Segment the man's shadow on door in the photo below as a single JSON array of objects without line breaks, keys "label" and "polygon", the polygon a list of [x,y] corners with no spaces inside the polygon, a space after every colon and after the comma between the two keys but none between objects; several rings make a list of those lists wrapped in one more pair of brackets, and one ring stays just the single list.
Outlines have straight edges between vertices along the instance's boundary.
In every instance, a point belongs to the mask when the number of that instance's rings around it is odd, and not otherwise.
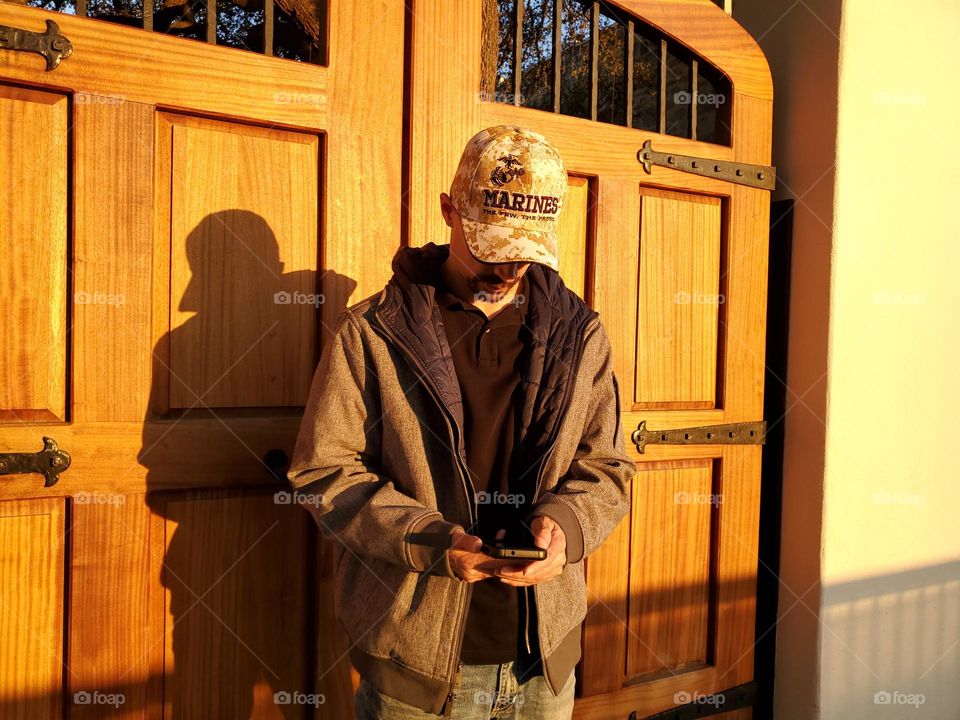
[{"label": "man's shadow on door", "polygon": [[[238,416],[299,418],[303,408],[224,407],[232,392],[246,399],[258,397],[249,385],[260,367],[277,367],[275,355],[308,352],[311,377],[319,349],[294,342],[269,329],[284,312],[299,312],[288,299],[305,288],[319,296],[317,273],[310,271],[284,272],[275,235],[262,217],[248,211],[231,210],[208,215],[188,235],[185,246],[189,277],[171,270],[171,318],[174,308],[196,314],[165,334],[154,346],[150,402],[146,412],[139,462],[147,468],[147,505],[163,519],[165,546],[160,577],[168,601],[164,631],[164,700],[175,718],[197,718],[269,716],[289,718],[312,716],[314,681],[317,591],[311,584],[316,566],[315,522],[303,508],[277,501],[274,494],[288,488],[284,476],[295,437],[265,461],[225,425]],[[249,475],[241,485],[214,460],[226,454],[247,459],[263,476],[262,486],[250,489]],[[323,281],[329,297],[348,298],[356,282],[328,272]],[[212,449],[204,442],[213,427],[226,446]],[[321,330],[320,307],[314,304],[317,336]],[[159,604],[153,596],[147,600],[159,613]],[[277,379],[260,377],[265,385]]]}]

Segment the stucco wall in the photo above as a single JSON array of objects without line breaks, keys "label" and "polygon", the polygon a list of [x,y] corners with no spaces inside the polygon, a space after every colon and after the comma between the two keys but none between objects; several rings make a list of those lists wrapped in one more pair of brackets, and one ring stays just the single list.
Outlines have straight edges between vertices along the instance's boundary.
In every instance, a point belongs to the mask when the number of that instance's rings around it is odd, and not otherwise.
[{"label": "stucco wall", "polygon": [[[960,140],[954,124],[960,105],[952,77],[960,65],[960,1],[934,0],[908,4],[886,0],[845,0],[830,0],[735,0],[734,17],[759,39],[771,63],[775,86],[774,161],[784,182],[776,195],[798,198],[793,253],[789,368],[786,437],[783,540],[776,687],[776,719],[954,718],[960,705],[960,490],[960,462],[955,451],[952,411],[960,402],[956,363],[960,339],[960,232],[955,212],[960,181]],[[802,604],[794,604],[813,582]]]}]

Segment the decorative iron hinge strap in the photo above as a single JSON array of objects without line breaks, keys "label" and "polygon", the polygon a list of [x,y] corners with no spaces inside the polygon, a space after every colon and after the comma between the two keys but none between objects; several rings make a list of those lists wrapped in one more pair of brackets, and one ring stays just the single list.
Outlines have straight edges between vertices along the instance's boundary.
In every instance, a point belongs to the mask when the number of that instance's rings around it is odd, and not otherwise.
[{"label": "decorative iron hinge strap", "polygon": [[776,175],[776,167],[733,162],[701,157],[659,152],[652,149],[650,140],[646,140],[637,154],[638,161],[642,163],[645,171],[651,175],[653,165],[671,168],[685,172],[767,190],[774,190]]},{"label": "decorative iron hinge strap", "polygon": [[[753,706],[756,702],[758,688],[756,680],[710,695],[698,696],[693,701],[672,709],[648,716],[642,720],[690,720],[728,712],[737,709]],[[639,720],[635,710],[629,716],[629,720]]]},{"label": "decorative iron hinge strap", "polygon": [[61,60],[70,57],[73,50],[72,43],[64,36],[60,34],[59,26],[52,20],[46,19],[46,32],[41,33],[8,26],[0,25],[0,49],[9,49],[19,51],[32,52],[42,55],[46,61],[46,70],[50,71],[58,67]]},{"label": "decorative iron hinge strap", "polygon": [[71,465],[71,456],[65,451],[59,448],[55,440],[49,437],[43,436],[44,449],[35,453],[0,453],[0,475],[37,473],[43,475],[45,479],[45,487],[50,487],[58,481],[60,473],[64,472]]},{"label": "decorative iron hinge strap", "polygon": [[630,437],[642,455],[647,444],[674,444],[678,445],[721,444],[763,444],[765,440],[766,421],[749,422],[659,430],[651,430],[646,428],[646,421],[641,421]]}]

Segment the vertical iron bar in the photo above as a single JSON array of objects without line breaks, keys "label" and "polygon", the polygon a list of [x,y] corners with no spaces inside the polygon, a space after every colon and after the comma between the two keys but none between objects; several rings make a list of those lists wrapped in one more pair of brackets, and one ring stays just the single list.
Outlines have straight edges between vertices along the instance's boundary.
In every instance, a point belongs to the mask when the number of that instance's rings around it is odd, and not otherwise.
[{"label": "vertical iron bar", "polygon": [[695,57],[692,61],[691,92],[691,139],[697,140],[697,111],[698,107],[697,103],[698,91],[698,61]]},{"label": "vertical iron bar", "polygon": [[554,80],[553,110],[556,114],[560,112],[560,105],[562,61],[562,4],[563,0],[555,0],[554,7]]},{"label": "vertical iron bar", "polygon": [[263,51],[266,56],[273,56],[274,32],[274,0],[264,0],[264,46]]},{"label": "vertical iron bar", "polygon": [[143,18],[143,29],[146,31],[153,31],[153,0],[142,0],[143,6],[142,14]]},{"label": "vertical iron bar", "polygon": [[599,2],[595,0],[592,5],[591,16],[591,85],[591,120],[596,121],[597,117],[598,95],[598,79],[599,75],[598,70],[599,63],[598,59],[599,45]]},{"label": "vertical iron bar", "polygon": [[522,35],[524,15],[524,0],[516,0],[516,19],[514,57],[514,92],[513,105],[520,106],[522,62]]},{"label": "vertical iron bar", "polygon": [[667,42],[665,38],[661,38],[660,57],[660,68],[659,127],[659,131],[662,135],[666,133],[666,114],[667,70]]},{"label": "vertical iron bar", "polygon": [[76,0],[76,12],[77,16],[82,17],[87,17],[88,11],[87,4],[87,0]]},{"label": "vertical iron bar", "polygon": [[633,86],[634,48],[634,22],[632,19],[627,22],[626,29],[627,35],[625,68],[626,74],[626,127],[632,127],[632,120],[633,112],[632,108]]},{"label": "vertical iron bar", "polygon": [[216,44],[216,4],[217,0],[207,0],[207,16],[206,41],[211,44]]}]

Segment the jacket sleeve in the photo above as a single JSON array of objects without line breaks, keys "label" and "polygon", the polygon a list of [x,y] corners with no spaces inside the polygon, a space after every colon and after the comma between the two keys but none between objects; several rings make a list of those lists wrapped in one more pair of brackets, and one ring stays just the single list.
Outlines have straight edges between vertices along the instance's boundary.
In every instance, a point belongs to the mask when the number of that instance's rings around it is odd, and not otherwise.
[{"label": "jacket sleeve", "polygon": [[312,514],[325,538],[345,546],[346,550],[362,558],[377,558],[415,571],[454,578],[446,553],[453,529],[461,526],[446,522],[439,511],[427,507],[395,487],[394,480],[379,471],[382,423],[378,378],[366,361],[367,356],[358,324],[349,308],[338,317],[329,343],[324,349],[314,375],[287,476],[297,498]]},{"label": "jacket sleeve", "polygon": [[567,563],[578,562],[595,551],[629,511],[631,482],[637,471],[636,463],[625,453],[620,414],[619,386],[613,369],[612,348],[601,324],[595,334],[603,360],[592,382],[592,394],[583,433],[568,470],[553,489],[542,493],[528,516],[528,523],[537,515],[547,515],[558,523],[565,534]]}]

